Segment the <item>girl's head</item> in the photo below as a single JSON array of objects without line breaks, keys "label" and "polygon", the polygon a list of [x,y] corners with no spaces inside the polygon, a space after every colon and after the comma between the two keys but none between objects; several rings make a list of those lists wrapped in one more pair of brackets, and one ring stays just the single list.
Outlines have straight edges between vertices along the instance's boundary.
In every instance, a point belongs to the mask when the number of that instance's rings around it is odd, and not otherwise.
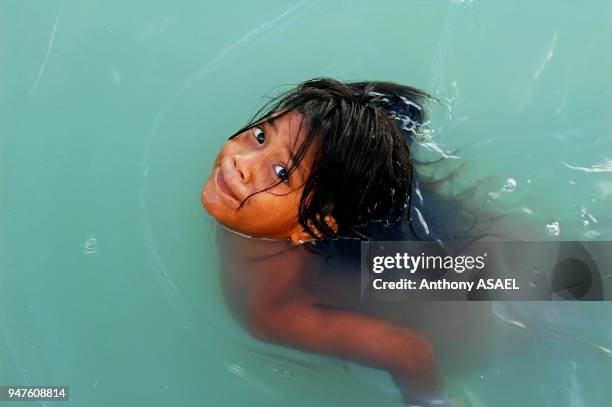
[{"label": "girl's head", "polygon": [[207,211],[217,220],[231,229],[256,237],[288,238],[295,242],[338,236],[368,238],[364,226],[371,221],[401,217],[411,189],[412,171],[408,139],[415,134],[424,119],[422,104],[427,95],[413,88],[385,82],[344,83],[331,79],[314,79],[303,83],[270,101],[249,124],[232,136],[220,151],[211,174],[202,192],[202,202]]}]

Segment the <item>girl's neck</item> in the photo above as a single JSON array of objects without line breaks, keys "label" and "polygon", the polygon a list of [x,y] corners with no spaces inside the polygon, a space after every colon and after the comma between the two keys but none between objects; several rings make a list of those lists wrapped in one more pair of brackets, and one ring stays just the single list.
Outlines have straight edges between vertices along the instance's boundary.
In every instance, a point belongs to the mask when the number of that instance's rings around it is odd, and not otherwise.
[{"label": "girl's neck", "polygon": [[224,247],[232,252],[225,254],[231,256],[238,256],[245,260],[256,261],[275,256],[288,251],[297,249],[298,247],[294,246],[289,239],[278,239],[258,238],[252,237],[230,229],[221,224],[217,229],[217,239],[222,242]]}]

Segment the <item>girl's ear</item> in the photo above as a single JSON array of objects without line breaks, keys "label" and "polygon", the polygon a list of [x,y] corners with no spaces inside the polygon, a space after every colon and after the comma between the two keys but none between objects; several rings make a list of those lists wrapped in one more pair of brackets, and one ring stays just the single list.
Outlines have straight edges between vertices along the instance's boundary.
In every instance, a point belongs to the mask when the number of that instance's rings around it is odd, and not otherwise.
[{"label": "girl's ear", "polygon": [[[291,241],[294,245],[299,245],[315,239],[299,224],[297,224],[295,230],[289,237]],[[338,227],[336,222],[334,218],[330,215],[324,217],[325,222],[336,234],[338,231]],[[307,221],[308,225],[310,228],[319,239],[323,238],[323,234],[319,231],[317,229],[311,221]],[[316,218],[319,218],[318,214]]]}]

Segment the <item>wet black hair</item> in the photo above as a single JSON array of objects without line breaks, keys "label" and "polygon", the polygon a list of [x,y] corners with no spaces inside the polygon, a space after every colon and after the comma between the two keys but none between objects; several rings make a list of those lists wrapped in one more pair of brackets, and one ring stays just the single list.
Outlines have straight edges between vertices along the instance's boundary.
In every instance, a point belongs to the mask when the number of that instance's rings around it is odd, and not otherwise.
[{"label": "wet black hair", "polygon": [[[297,168],[309,149],[313,148],[313,162],[308,177],[302,186],[303,190],[298,212],[299,222],[310,235],[321,238],[350,237],[365,239],[371,238],[367,225],[372,222],[400,219],[405,211],[410,194],[413,174],[409,142],[418,132],[425,120],[424,102],[430,98],[426,93],[415,88],[390,82],[359,82],[347,83],[329,78],[316,78],[302,83],[290,90],[270,99],[243,128],[236,132],[230,139],[258,125],[267,119],[295,111],[302,115],[304,124],[307,128],[305,140],[294,152],[293,164],[287,169],[290,174]],[[328,214],[333,217],[337,226],[336,231],[323,220]],[[251,194],[243,201],[238,210],[242,207]],[[274,184],[256,194],[269,190]]]}]

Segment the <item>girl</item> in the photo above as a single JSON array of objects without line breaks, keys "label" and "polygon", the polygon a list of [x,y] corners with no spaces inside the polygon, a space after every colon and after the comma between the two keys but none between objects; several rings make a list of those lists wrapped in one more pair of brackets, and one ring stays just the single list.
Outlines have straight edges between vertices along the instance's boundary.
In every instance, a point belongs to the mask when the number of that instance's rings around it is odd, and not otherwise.
[{"label": "girl", "polygon": [[[427,405],[441,405],[441,383],[432,346],[421,333],[341,304],[359,303],[359,286],[338,270],[347,268],[346,263],[325,262],[329,255],[354,251],[356,239],[409,240],[428,236],[430,229],[419,216],[413,216],[410,204],[416,183],[411,160],[410,143],[418,133],[425,117],[423,105],[428,96],[417,89],[392,83],[376,82],[344,83],[331,79],[313,79],[274,99],[261,110],[251,122],[232,136],[219,153],[201,196],[204,208],[228,230],[263,239],[246,239],[234,233],[222,233],[223,284],[227,300],[235,314],[254,335],[262,340],[345,358],[390,372],[406,402]],[[330,287],[344,287],[343,294]]]}]

